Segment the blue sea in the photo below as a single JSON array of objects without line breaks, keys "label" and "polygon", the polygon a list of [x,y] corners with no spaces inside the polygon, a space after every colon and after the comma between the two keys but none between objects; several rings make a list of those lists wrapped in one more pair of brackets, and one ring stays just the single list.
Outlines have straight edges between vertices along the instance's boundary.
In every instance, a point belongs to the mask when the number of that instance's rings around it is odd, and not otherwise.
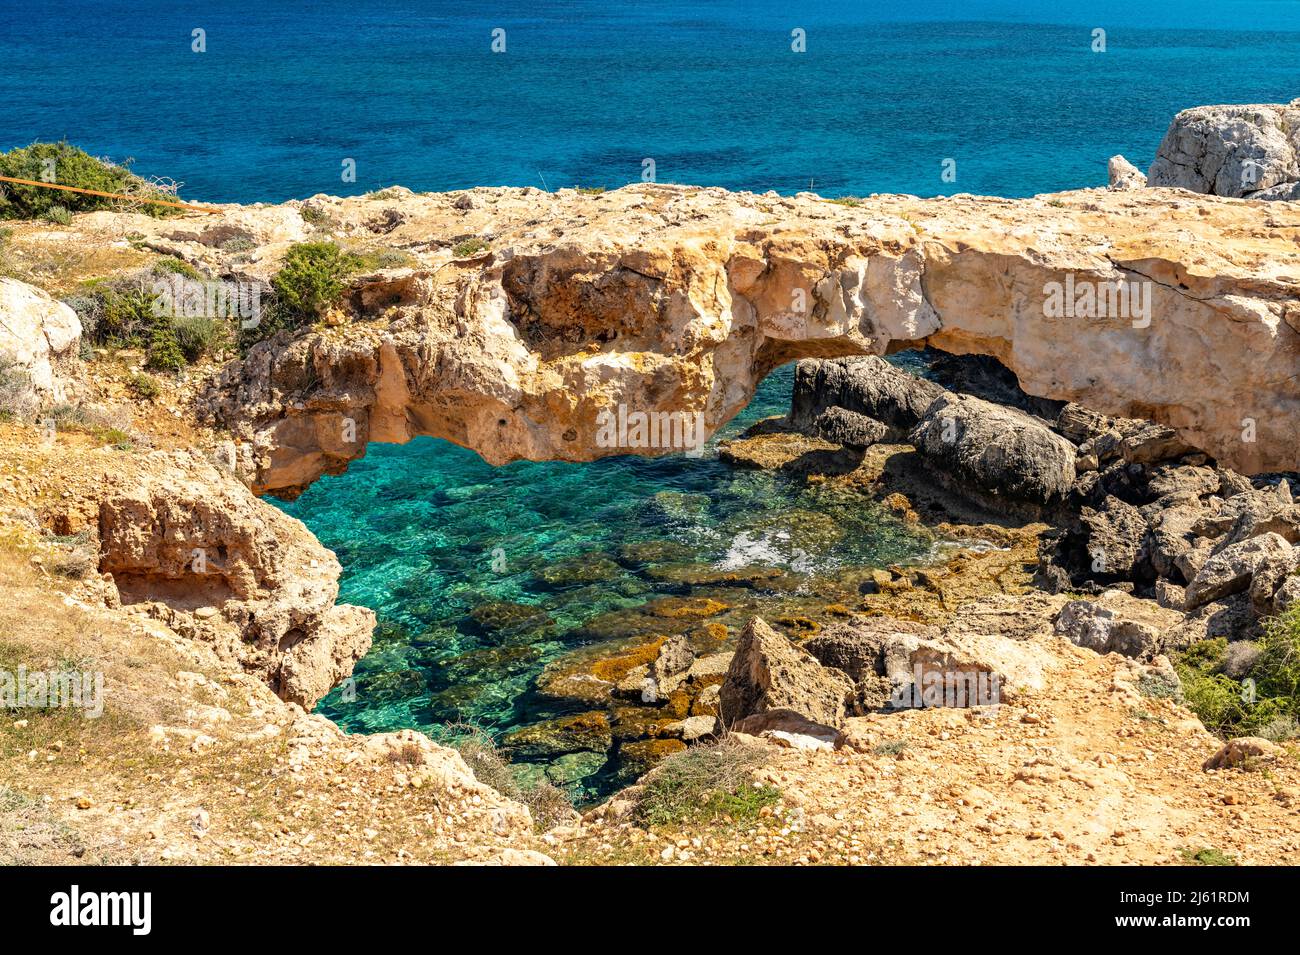
[{"label": "blue sea", "polygon": [[[249,202],[368,192],[396,183],[424,191],[487,185],[614,188],[640,179],[647,158],[661,181],[837,196],[889,192],[1018,196],[1105,183],[1107,157],[1120,152],[1145,169],[1175,111],[1203,103],[1288,101],[1300,95],[1300,2],[1291,0],[1159,0],[1099,3],[920,0],[910,4],[716,0],[532,0],[289,0],[42,2],[0,1],[0,150],[63,137],[95,154],[135,161],[136,172],[179,180],[188,199]],[[323,711],[358,732],[469,720],[498,733],[591,705],[538,691],[548,672],[585,653],[646,639],[668,625],[646,609],[665,597],[708,596],[728,607],[716,620],[733,630],[750,613],[797,616],[852,593],[862,568],[929,558],[935,543],[853,495],[727,467],[715,458],[610,459],[587,465],[519,463],[494,469],[464,449],[428,439],[374,448],[344,476],[323,479],[284,509],[305,521],[344,563],[343,599],[373,607],[381,619],[374,650],[357,668],[356,684],[325,699]],[[788,406],[791,372],[776,371],[727,434]],[[618,779],[618,754],[561,779],[577,800],[590,799]],[[753,587],[717,586],[709,570],[779,572]],[[355,160],[356,182],[341,179],[344,160]],[[955,161],[956,180],[944,180],[945,160]]]}]

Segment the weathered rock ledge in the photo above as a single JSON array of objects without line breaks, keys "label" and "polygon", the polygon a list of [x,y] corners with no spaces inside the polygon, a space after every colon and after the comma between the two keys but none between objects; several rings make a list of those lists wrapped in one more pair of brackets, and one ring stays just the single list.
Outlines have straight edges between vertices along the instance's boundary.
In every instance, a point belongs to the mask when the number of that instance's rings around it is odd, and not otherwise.
[{"label": "weathered rock ledge", "polygon": [[[353,285],[352,322],[291,338],[283,333],[226,368],[203,401],[203,412],[247,448],[245,475],[257,491],[289,495],[363,454],[366,443],[435,435],[474,449],[495,464],[521,458],[587,460],[608,454],[673,450],[600,440],[601,410],[699,414],[709,434],[744,407],[767,371],[794,358],[886,353],[924,343],[955,353],[991,354],[1015,372],[1027,393],[1173,426],[1186,442],[1245,474],[1298,467],[1293,425],[1300,415],[1300,216],[1289,205],[1195,196],[1178,190],[1081,191],[1021,200],[960,196],[938,199],[878,195],[850,207],[805,194],[794,198],[645,184],[596,196],[501,189],[419,196],[391,189],[382,197],[310,200],[337,236],[355,235],[387,212],[384,239],[418,264],[368,275]],[[136,220],[131,226],[165,234],[146,241],[210,270],[238,276],[268,275],[285,243],[273,239],[297,208],[231,209],[226,216],[267,235],[257,261],[234,266],[197,234]],[[451,246],[466,236],[483,236],[491,247],[472,258],[455,259]]]}]

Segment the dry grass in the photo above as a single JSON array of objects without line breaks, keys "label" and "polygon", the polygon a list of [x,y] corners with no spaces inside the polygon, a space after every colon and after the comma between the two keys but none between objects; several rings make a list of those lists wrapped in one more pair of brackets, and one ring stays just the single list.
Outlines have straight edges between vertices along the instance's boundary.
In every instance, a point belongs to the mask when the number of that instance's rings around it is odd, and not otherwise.
[{"label": "dry grass", "polygon": [[29,233],[48,232],[49,223],[15,223],[9,226],[12,231],[4,245],[4,255],[0,259],[0,277],[14,278],[42,289],[57,298],[72,294],[87,280],[100,278],[147,266],[157,255],[128,246],[117,246],[84,238],[42,239]]}]

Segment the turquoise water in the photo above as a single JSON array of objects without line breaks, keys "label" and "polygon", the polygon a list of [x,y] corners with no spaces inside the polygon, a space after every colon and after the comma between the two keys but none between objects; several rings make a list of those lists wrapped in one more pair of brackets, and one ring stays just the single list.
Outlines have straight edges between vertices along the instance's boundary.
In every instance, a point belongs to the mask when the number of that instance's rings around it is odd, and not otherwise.
[{"label": "turquoise water", "polygon": [[[792,365],[769,375],[751,405],[716,437],[702,457],[610,458],[589,464],[518,462],[494,469],[473,453],[440,440],[418,439],[405,446],[374,446],[341,477],[324,477],[283,509],[307,523],[346,567],[341,599],[374,608],[381,618],[374,649],[355,669],[355,686],[339,688],[322,702],[321,710],[349,730],[370,731],[412,726],[436,732],[447,722],[471,722],[495,731],[593,707],[585,702],[537,694],[533,683],[546,664],[592,644],[616,647],[694,623],[649,617],[640,609],[657,597],[712,597],[732,609],[712,619],[736,630],[751,613],[804,615],[856,593],[861,568],[923,558],[932,544],[854,493],[809,487],[772,473],[733,469],[717,460],[716,439],[734,435],[756,419],[788,411]],[[715,569],[778,574],[747,587],[707,580]]]},{"label": "turquoise water", "polygon": [[[788,193],[812,187],[827,196],[889,192],[1021,195],[1105,183],[1107,157],[1120,151],[1145,168],[1174,112],[1203,103],[1288,101],[1300,94],[1300,3],[1289,0],[1152,0],[1143,4],[989,0],[920,0],[910,5],[772,0],[582,0],[450,2],[446,0],[105,0],[24,4],[0,0],[0,149],[63,137],[99,155],[136,158],[136,171],[179,179],[189,199],[247,202],[372,191],[397,182],[420,191],[499,185],[614,187],[640,178],[645,158],[654,158],[658,180]],[[751,612],[797,617],[854,592],[862,567],[925,556],[930,545],[853,495],[682,457],[488,467],[473,454],[443,442],[419,439],[403,447],[374,447],[342,477],[323,479],[285,510],[303,519],[343,561],[342,596],[379,613],[375,648],[357,669],[354,700],[334,692],[321,708],[350,729],[365,731],[470,719],[499,731],[591,705],[538,691],[548,668],[589,646],[618,646],[676,626],[644,609],[662,596],[707,596],[727,607],[715,620],[734,628]],[[775,372],[729,433],[788,406],[790,370]],[[617,761],[573,785],[575,797],[588,798],[617,779]],[[715,580],[717,569],[763,571],[745,587]],[[506,30],[506,53],[491,53],[491,31]],[[806,30],[807,53],[789,49],[794,28]],[[206,53],[191,52],[193,30],[206,30]],[[341,181],[342,160],[356,160],[356,182]],[[1095,28],[1106,30],[1106,53],[1090,50]],[[941,179],[945,159],[956,159],[956,182]]]}]

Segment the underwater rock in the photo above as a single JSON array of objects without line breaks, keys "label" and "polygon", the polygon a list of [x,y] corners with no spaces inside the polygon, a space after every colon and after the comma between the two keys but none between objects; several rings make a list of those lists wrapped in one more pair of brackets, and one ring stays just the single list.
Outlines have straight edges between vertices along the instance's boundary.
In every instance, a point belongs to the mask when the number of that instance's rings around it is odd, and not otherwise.
[{"label": "underwater rock", "polygon": [[587,751],[605,753],[612,745],[613,739],[609,717],[602,711],[591,711],[575,715],[560,717],[518,728],[507,733],[501,738],[501,746],[513,756],[528,759],[558,756],[568,753]]}]

